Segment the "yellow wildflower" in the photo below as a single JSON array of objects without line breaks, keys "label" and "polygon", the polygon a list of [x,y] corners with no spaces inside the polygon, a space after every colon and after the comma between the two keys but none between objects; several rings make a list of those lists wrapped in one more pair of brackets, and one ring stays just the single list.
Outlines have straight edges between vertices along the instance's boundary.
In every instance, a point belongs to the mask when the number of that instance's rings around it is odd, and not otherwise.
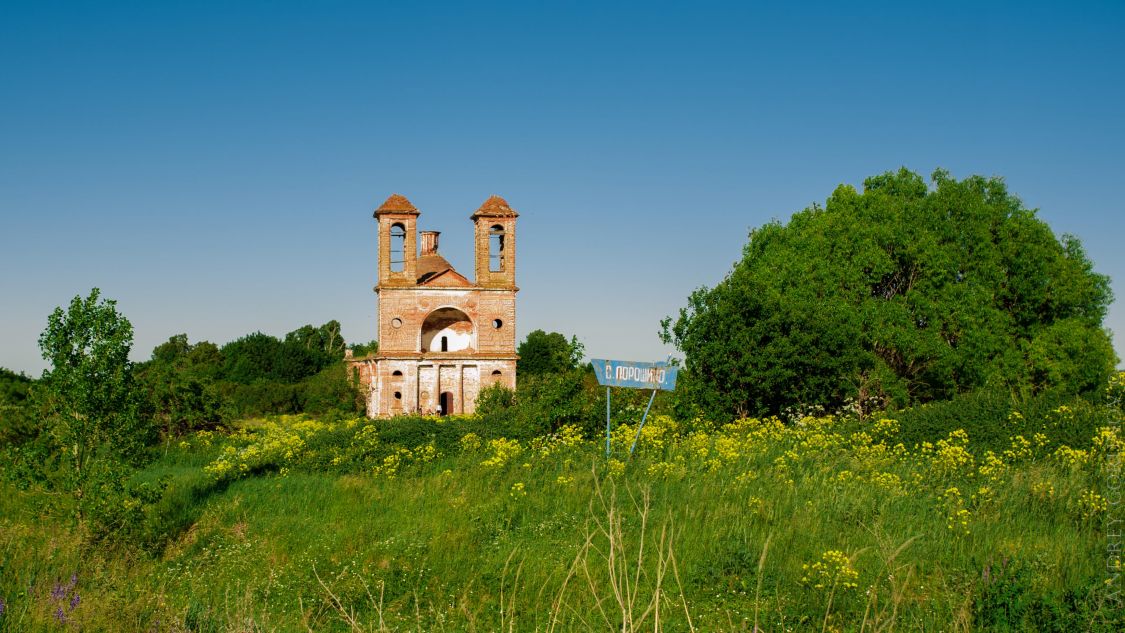
[{"label": "yellow wildflower", "polygon": [[858,573],[854,568],[849,558],[840,550],[828,550],[823,553],[819,561],[802,566],[803,576],[800,582],[815,589],[834,589],[852,590],[857,588]]}]

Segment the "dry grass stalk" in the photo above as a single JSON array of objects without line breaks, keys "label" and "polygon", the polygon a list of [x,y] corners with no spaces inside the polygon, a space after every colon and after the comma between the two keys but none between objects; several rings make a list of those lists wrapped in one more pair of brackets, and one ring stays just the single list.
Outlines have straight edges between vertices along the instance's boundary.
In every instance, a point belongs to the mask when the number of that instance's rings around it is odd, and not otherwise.
[{"label": "dry grass stalk", "polygon": [[[341,600],[323,580],[314,567],[314,575],[322,588],[328,596],[330,604],[338,615],[349,627],[354,633],[365,633],[369,630],[361,625],[357,618],[355,608],[345,607]],[[385,584],[380,580],[379,587],[379,596],[377,601],[368,584],[362,577],[360,579],[364,587],[370,603],[377,616],[376,632],[382,633],[389,630],[385,624],[383,614],[383,603]]]}]

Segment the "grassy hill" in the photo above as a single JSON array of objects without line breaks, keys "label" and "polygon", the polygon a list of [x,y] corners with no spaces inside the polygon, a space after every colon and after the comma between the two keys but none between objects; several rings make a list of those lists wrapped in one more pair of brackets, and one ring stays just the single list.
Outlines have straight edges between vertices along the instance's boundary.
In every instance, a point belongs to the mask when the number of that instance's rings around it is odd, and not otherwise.
[{"label": "grassy hill", "polygon": [[1107,472],[1121,447],[1116,420],[1063,406],[1033,418],[1013,412],[1002,439],[976,444],[972,429],[953,429],[934,441],[914,441],[898,420],[808,417],[787,425],[777,420],[747,420],[718,429],[657,416],[643,429],[635,456],[628,455],[636,428],[618,427],[609,460],[603,442],[585,439],[571,426],[547,437],[520,440],[498,436],[479,419],[321,420],[292,416],[244,421],[229,436],[203,432],[167,446],[140,477],[164,491],[123,540],[95,543],[64,517],[66,500],[7,487],[0,494],[0,631],[75,630],[170,631],[744,631],[1117,630],[1120,614],[1105,597],[1113,580],[1106,563]]}]

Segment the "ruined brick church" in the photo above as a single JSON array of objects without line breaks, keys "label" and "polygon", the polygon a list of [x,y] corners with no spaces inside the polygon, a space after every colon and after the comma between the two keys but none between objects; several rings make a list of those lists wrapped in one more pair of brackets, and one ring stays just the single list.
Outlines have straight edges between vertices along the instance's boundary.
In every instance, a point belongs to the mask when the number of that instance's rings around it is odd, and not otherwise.
[{"label": "ruined brick church", "polygon": [[367,414],[375,418],[405,413],[448,414],[473,413],[481,389],[498,383],[514,389],[516,380],[515,323],[515,228],[518,215],[502,197],[492,196],[471,215],[475,228],[474,248],[475,278],[472,282],[460,273],[439,253],[439,231],[418,231],[419,212],[404,196],[393,194],[374,213],[378,228],[378,352],[371,357],[351,360],[367,393]]}]

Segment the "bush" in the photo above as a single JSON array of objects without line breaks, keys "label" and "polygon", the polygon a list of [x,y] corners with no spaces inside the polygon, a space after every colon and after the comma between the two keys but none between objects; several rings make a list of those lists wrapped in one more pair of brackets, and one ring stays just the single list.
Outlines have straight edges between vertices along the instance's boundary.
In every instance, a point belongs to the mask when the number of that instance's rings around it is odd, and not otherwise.
[{"label": "bush", "polygon": [[1095,626],[1099,623],[1098,606],[1090,599],[1099,593],[1097,578],[1090,578],[1088,588],[1074,587],[1059,595],[1044,591],[1036,586],[1035,574],[1047,572],[1035,563],[1017,560],[1003,560],[996,564],[988,564],[973,601],[973,622],[983,630],[1008,631],[1043,631],[1062,632],[1080,630],[1114,630],[1111,623],[1104,629]]},{"label": "bush", "polygon": [[91,473],[88,483],[88,492],[78,501],[82,514],[86,519],[87,535],[92,541],[132,545],[138,545],[146,533],[146,517],[153,505],[160,501],[167,483],[163,480],[152,482],[134,482],[129,479],[136,473],[133,469],[114,461],[102,460]]},{"label": "bush", "polygon": [[590,423],[597,420],[597,392],[587,388],[584,369],[575,369],[555,374],[533,375],[521,378],[514,393],[502,387],[494,387],[483,390],[478,401],[477,413],[492,429],[508,437],[528,438],[549,433],[568,423],[587,430],[596,425]]},{"label": "bush", "polygon": [[31,379],[24,375],[0,367],[0,446],[24,443],[34,438],[37,432],[34,422],[35,417],[31,410],[32,404],[30,395],[33,383]]},{"label": "bush", "polygon": [[502,384],[496,383],[483,389],[478,396],[476,404],[476,412],[479,416],[488,417],[499,417],[509,415],[516,404],[516,393]]},{"label": "bush", "polygon": [[364,409],[364,403],[355,381],[351,380],[347,374],[349,368],[343,363],[336,363],[301,383],[300,404],[301,411],[312,414],[323,414],[334,411],[341,415],[350,415],[361,414]]},{"label": "bush", "polygon": [[227,382],[218,383],[218,388],[223,400],[223,419],[228,421],[248,417],[272,414],[288,414],[300,411],[300,386],[274,381],[260,381],[249,385]]},{"label": "bush", "polygon": [[154,420],[167,439],[201,429],[213,428],[221,422],[222,400],[214,380],[221,360],[218,349],[214,344],[204,341],[190,344],[185,333],[173,336],[154,349],[150,360],[136,366],[134,372],[138,387],[144,395],[143,410],[145,416]]},{"label": "bush", "polygon": [[1066,445],[1072,448],[1087,448],[1097,428],[1107,425],[1113,412],[1109,407],[1096,405],[1082,398],[1064,398],[1047,394],[1020,402],[1005,392],[985,388],[947,400],[885,414],[899,421],[901,428],[900,440],[908,447],[925,441],[933,442],[946,437],[955,430],[962,429],[967,432],[974,452],[990,450],[998,453],[1009,447],[1011,437],[1021,435],[1029,439],[1038,432],[1046,435],[1051,445]]},{"label": "bush", "polygon": [[331,414],[346,417],[362,413],[364,405],[356,387],[348,378],[346,364],[336,363],[300,383],[289,383],[271,380],[260,380],[247,385],[227,381],[216,383],[216,388],[221,397],[223,409],[223,419],[229,421],[250,417],[293,414],[303,412],[321,415]]}]

